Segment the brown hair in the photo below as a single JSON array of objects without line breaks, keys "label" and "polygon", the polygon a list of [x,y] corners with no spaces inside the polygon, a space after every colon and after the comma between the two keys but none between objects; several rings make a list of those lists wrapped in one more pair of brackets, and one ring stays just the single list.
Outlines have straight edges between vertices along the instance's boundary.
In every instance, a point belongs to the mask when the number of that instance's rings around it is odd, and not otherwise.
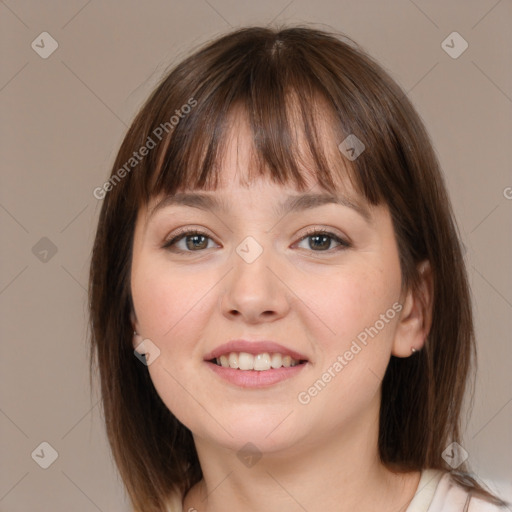
[{"label": "brown hair", "polygon": [[[453,441],[461,443],[461,411],[471,368],[477,365],[470,294],[459,234],[435,153],[420,117],[396,82],[370,57],[346,36],[303,27],[268,28],[250,27],[233,31],[196,51],[165,76],[138,113],[122,143],[108,181],[100,191],[103,201],[92,255],[89,286],[91,342],[90,367],[92,376],[95,354],[99,368],[107,434],[117,466],[135,508],[143,512],[162,511],[172,495],[181,498],[202,476],[191,432],[173,416],[157,394],[146,368],[134,357],[130,317],[133,307],[130,288],[131,255],[135,223],[139,209],[158,194],[173,194],[182,187],[215,189],[219,158],[223,153],[228,115],[238,106],[246,113],[253,135],[258,174],[266,173],[274,182],[304,185],[292,134],[297,127],[288,114],[293,100],[320,185],[332,191],[336,172],[328,165],[311,110],[320,104],[332,117],[339,142],[352,133],[365,144],[366,150],[348,166],[349,177],[370,204],[388,204],[398,244],[403,288],[418,287],[417,263],[429,259],[434,281],[432,325],[423,349],[408,358],[391,357],[382,385],[379,443],[380,458],[389,467],[405,471],[429,468],[450,470],[441,453]],[[452,476],[463,486],[497,504],[503,504],[468,474],[468,467],[463,463]],[[145,156],[134,159],[137,151]]]}]

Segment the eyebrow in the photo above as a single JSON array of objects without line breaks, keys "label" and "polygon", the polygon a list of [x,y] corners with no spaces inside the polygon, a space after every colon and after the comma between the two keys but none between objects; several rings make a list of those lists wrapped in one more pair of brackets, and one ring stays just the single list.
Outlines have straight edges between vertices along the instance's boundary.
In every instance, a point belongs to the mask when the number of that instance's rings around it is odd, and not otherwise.
[{"label": "eyebrow", "polygon": [[[285,201],[274,207],[274,214],[280,217],[292,212],[302,211],[328,204],[336,204],[350,208],[357,212],[368,224],[372,224],[372,217],[368,208],[343,195],[338,194],[336,195],[326,193],[316,194],[307,193],[305,194],[288,196]],[[170,206],[185,206],[199,209],[209,211],[221,212],[225,214],[229,213],[229,208],[225,201],[215,196],[191,192],[189,193],[179,193],[167,196],[155,205],[151,210],[148,217],[147,222],[159,211]]]}]

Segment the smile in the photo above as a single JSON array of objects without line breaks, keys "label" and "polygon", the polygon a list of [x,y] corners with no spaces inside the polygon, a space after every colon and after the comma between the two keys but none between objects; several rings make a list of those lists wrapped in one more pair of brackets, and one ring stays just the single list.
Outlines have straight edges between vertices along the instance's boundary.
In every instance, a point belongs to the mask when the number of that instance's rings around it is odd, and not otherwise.
[{"label": "smile", "polygon": [[[250,388],[255,389],[268,387],[291,378],[297,375],[305,368],[309,365],[308,361],[304,360],[298,362],[294,360],[294,365],[291,364],[290,356],[282,356],[279,354],[271,354],[265,353],[254,356],[250,354],[254,361],[247,360],[247,367],[250,364],[253,368],[245,369],[241,369],[238,365],[244,366],[244,355],[239,359],[235,368],[229,366],[229,357],[233,354],[238,357],[239,353],[230,353],[219,358],[219,363],[214,359],[203,362],[223,381],[241,388]],[[274,359],[274,364],[278,365],[278,357],[281,358],[281,366],[276,368],[272,367],[272,359]],[[226,365],[226,359],[228,362],[227,367],[220,363],[221,358]],[[255,369],[254,366],[261,369]]]},{"label": "smile", "polygon": [[224,354],[210,361],[224,368],[238,369],[244,371],[248,371],[252,370],[259,371],[267,371],[271,369],[277,369],[282,367],[287,368],[296,366],[304,362],[293,358],[289,355],[283,355],[279,353],[271,353],[266,352],[254,355],[246,352],[231,352],[228,354]]}]

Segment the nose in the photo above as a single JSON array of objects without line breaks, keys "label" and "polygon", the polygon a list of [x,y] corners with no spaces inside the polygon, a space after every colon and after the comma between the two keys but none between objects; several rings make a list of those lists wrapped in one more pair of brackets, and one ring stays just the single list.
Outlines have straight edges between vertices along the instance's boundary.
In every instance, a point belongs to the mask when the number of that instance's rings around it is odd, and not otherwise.
[{"label": "nose", "polygon": [[[271,253],[271,249],[266,248],[254,259],[247,257],[243,250],[244,246],[239,246],[238,250],[233,252],[232,259],[233,269],[228,275],[228,284],[221,299],[222,314],[232,320],[238,318],[246,323],[272,322],[285,316],[289,310],[290,289],[286,286],[286,278],[283,274]],[[256,247],[249,245],[250,251],[254,251]]]}]

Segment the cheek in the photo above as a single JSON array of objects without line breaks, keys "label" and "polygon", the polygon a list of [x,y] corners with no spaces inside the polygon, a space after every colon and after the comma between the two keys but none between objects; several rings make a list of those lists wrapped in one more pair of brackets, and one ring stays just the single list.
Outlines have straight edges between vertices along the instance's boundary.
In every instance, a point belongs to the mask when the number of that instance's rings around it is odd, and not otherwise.
[{"label": "cheek", "polygon": [[186,326],[194,325],[188,315],[197,315],[200,310],[198,302],[204,293],[204,286],[200,284],[203,280],[196,274],[187,269],[172,269],[168,263],[157,258],[142,257],[132,272],[132,293],[134,305],[142,333],[148,337],[153,337],[163,343],[176,336],[176,332]]},{"label": "cheek", "polygon": [[205,300],[205,288],[198,283],[205,281],[189,271],[170,271],[170,266],[154,257],[145,260],[142,255],[132,271],[132,295],[140,330],[144,337],[150,339],[160,349],[160,354],[148,368],[151,379],[157,392],[169,410],[181,421],[187,424],[192,420],[187,416],[190,409],[190,396],[200,396],[200,392],[196,387],[196,371],[201,359],[195,342],[201,335],[200,329],[203,322],[201,318],[201,296]]},{"label": "cheek", "polygon": [[318,366],[309,388],[304,388],[300,399],[312,400],[308,406],[308,413],[324,418],[326,425],[336,425],[361,413],[377,397],[381,382],[388,364],[398,317],[393,305],[398,300],[400,291],[400,275],[396,268],[385,266],[382,262],[380,266],[365,265],[359,268],[351,267],[350,272],[338,274],[337,279],[332,279],[322,295],[319,288],[312,290],[311,299],[316,303],[323,321],[315,324],[315,342],[322,347]]},{"label": "cheek", "polygon": [[[194,371],[202,360],[201,348],[196,341],[204,337],[204,329],[208,324],[216,298],[214,292],[219,276],[194,268],[171,266],[165,258],[142,254],[134,265],[132,275],[132,296],[141,334],[155,343],[160,350],[159,363],[166,369],[176,375]],[[153,366],[158,366],[156,360]]]},{"label": "cheek", "polygon": [[[392,306],[399,296],[400,284],[400,276],[393,267],[385,266],[362,265],[358,268],[353,266],[337,273],[328,279],[319,281],[317,286],[308,286],[308,299],[307,303],[322,321],[318,322],[317,335],[323,333],[322,338],[331,349],[339,349],[348,344],[367,328],[374,325]],[[394,323],[387,318],[386,327],[383,331],[391,331],[388,327]]]}]

